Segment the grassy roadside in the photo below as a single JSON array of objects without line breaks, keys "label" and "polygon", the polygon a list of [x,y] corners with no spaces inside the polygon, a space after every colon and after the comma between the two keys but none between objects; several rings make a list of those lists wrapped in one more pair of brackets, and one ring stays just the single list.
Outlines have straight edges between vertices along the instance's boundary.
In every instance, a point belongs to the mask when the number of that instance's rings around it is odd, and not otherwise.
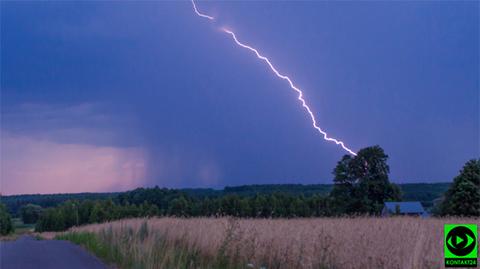
[{"label": "grassy roadside", "polygon": [[120,255],[117,247],[112,245],[107,244],[98,238],[95,234],[88,232],[71,232],[57,235],[54,239],[59,240],[66,240],[84,247],[90,252],[108,264],[113,265],[117,265],[121,268],[129,268],[130,263],[128,257]]},{"label": "grassy roadside", "polygon": [[34,232],[35,228],[35,224],[27,224],[23,223],[21,219],[17,218],[13,218],[12,220],[14,228],[14,232],[10,234],[4,236],[0,236],[0,241],[11,241],[15,240],[22,235],[28,235],[28,234],[32,235]]},{"label": "grassy roadside", "polygon": [[[104,230],[99,233],[85,232],[69,232],[57,235],[54,239],[61,240],[67,240],[82,246],[109,265],[115,266],[115,268],[128,269],[133,268],[137,269],[150,268],[180,268],[184,269],[189,268],[230,269],[245,268],[250,268],[247,264],[241,266],[222,254],[211,257],[201,254],[200,251],[192,248],[180,240],[171,241],[166,239],[159,234],[153,235],[145,225],[137,231],[130,229],[125,230],[120,234],[113,234],[111,230]],[[155,242],[142,243],[147,237],[150,242],[153,237]]]},{"label": "grassy roadside", "polygon": [[281,269],[304,268],[442,268],[444,229],[445,223],[469,223],[480,224],[480,218],[428,218],[404,217],[380,218],[372,217],[272,219],[207,218],[147,218],[127,219],[100,224],[94,224],[73,228],[69,232],[92,233],[104,244],[117,247],[122,257],[127,257],[131,262],[129,267],[118,264],[120,268],[254,268]]}]

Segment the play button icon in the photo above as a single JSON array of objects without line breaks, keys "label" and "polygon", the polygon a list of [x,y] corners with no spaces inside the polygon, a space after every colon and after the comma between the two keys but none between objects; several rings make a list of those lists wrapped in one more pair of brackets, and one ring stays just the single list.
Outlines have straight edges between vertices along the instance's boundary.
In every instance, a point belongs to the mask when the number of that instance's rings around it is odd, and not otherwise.
[{"label": "play button icon", "polygon": [[462,242],[464,241],[461,237],[457,236],[455,238],[456,243],[454,244],[458,245]]},{"label": "play button icon", "polygon": [[446,241],[446,246],[450,252],[457,256],[463,256],[467,255],[474,250],[475,246],[475,236],[473,232],[469,229],[463,226],[458,226],[453,229],[447,234]]}]

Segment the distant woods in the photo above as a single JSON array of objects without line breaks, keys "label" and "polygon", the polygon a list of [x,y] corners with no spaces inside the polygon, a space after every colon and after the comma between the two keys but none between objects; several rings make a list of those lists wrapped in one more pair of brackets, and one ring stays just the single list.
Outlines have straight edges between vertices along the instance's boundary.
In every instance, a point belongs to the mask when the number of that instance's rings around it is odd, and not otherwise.
[{"label": "distant woods", "polygon": [[[30,204],[21,206],[17,203],[17,213],[25,223],[37,223],[36,227],[37,231],[61,231],[79,225],[109,221],[125,218],[160,216],[194,217],[199,216],[230,216],[252,218],[284,218],[333,216],[359,214],[375,215],[380,212],[385,201],[397,201],[402,199],[417,200],[433,205],[433,201],[444,193],[449,184],[405,184],[400,187],[388,181],[389,167],[387,163],[388,157],[378,145],[360,150],[355,158],[346,154],[338,163],[333,171],[334,179],[333,187],[326,185],[314,185],[310,188],[302,185],[256,185],[237,187],[227,187],[222,191],[203,189],[172,190],[163,188],[141,188],[122,193],[110,194],[83,194],[79,197],[59,203],[56,207],[43,208]],[[473,160],[467,163],[443,197],[437,200],[434,212],[439,215],[479,216],[480,204],[479,182],[480,170],[480,160]],[[8,227],[3,224],[4,215],[2,212],[2,227]],[[63,200],[68,194],[61,194]],[[48,197],[59,199],[53,195]]]},{"label": "distant woods", "polygon": [[158,206],[145,202],[140,205],[130,204],[125,204],[123,205],[114,203],[111,199],[107,200],[98,200],[94,201],[90,200],[79,201],[75,200],[65,202],[54,208],[46,208],[38,220],[36,227],[36,231],[42,232],[45,231],[60,231],[65,230],[73,226],[77,226],[92,223],[97,223],[125,218],[142,217],[154,216],[159,215]]},{"label": "distant woods", "polygon": [[43,213],[37,223],[36,230],[41,231],[59,231],[83,224],[103,222],[126,218],[160,216],[194,217],[198,216],[225,216],[270,218],[271,217],[302,217],[325,216],[331,215],[329,203],[330,198],[314,195],[309,197],[288,195],[279,193],[270,195],[256,195],[252,197],[241,197],[237,195],[228,195],[216,198],[195,198],[174,190],[162,189],[157,187],[149,189],[139,189],[119,195],[115,201],[111,199],[92,201],[88,200],[82,201],[68,201],[54,208],[48,208]]},{"label": "distant woods", "polygon": [[20,211],[22,207],[31,204],[37,205],[43,208],[54,207],[66,201],[71,200],[99,200],[104,199],[113,198],[119,193],[77,193],[73,194],[70,193],[66,194],[30,194],[18,195],[2,196],[1,200],[7,207],[10,213],[20,218]]}]

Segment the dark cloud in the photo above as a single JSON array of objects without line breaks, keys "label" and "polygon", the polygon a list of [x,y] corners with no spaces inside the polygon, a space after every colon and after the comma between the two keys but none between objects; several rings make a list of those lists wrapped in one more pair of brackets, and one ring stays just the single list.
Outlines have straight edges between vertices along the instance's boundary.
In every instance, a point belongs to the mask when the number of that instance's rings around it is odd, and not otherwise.
[{"label": "dark cloud", "polygon": [[308,118],[288,85],[271,75],[267,67],[245,50],[239,50],[216,26],[225,26],[235,30],[241,39],[255,45],[302,88],[322,128],[355,149],[375,144],[381,145],[391,157],[392,177],[394,181],[450,181],[465,160],[479,155],[478,83],[478,3],[383,2],[339,3],[311,2],[201,2],[201,8],[219,18],[214,27],[194,15],[189,2],[2,2],[2,130],[12,135],[46,140],[52,143],[115,148],[136,148],[145,160],[145,175],[140,184],[176,187],[296,182],[303,183],[331,183],[331,169],[345,152],[334,144],[326,142],[312,129]]},{"label": "dark cloud", "polygon": [[[12,135],[19,136],[28,136],[36,139],[47,140],[65,144],[72,143],[77,143],[90,144],[102,146],[132,146],[132,143],[128,143],[128,137],[133,135],[136,119],[132,116],[116,112],[114,113],[103,105],[98,103],[81,103],[73,105],[62,104],[32,103],[24,103],[12,107],[6,108],[2,111],[2,129]],[[137,142],[135,146],[139,145],[139,141],[135,141]]]}]

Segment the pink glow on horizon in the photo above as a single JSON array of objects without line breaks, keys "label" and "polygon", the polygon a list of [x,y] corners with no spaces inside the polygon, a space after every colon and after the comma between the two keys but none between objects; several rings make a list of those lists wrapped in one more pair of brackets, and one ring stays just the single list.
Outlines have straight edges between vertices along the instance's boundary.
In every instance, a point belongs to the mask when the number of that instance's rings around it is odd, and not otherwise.
[{"label": "pink glow on horizon", "polygon": [[144,151],[139,148],[121,148],[80,144],[64,144],[26,137],[10,136],[2,136],[2,143],[1,154],[10,158],[2,158],[1,163],[2,170],[1,174],[0,191],[2,195],[33,193],[66,193],[119,191],[128,190],[142,185],[146,174]]},{"label": "pink glow on horizon", "polygon": [[[235,43],[239,46],[243,48],[247,49],[255,54],[257,58],[258,58],[266,63],[276,76],[288,82],[290,87],[291,88],[298,93],[298,100],[302,103],[302,107],[306,110],[309,115],[311,119],[313,128],[315,128],[319,133],[323,135],[323,139],[327,141],[333,142],[342,147],[346,151],[354,156],[358,155],[354,151],[349,148],[341,141],[334,138],[328,137],[328,135],[325,131],[320,128],[314,115],[310,108],[304,99],[302,90],[295,86],[291,79],[287,76],[280,73],[273,65],[268,58],[260,54],[257,49],[254,48],[239,41],[236,36],[235,33],[230,30],[223,28],[221,30],[226,33],[230,35]],[[199,12],[195,4],[194,0],[191,0],[193,5],[194,10],[197,15],[201,17],[207,18],[210,20],[214,20],[214,17]]]}]

